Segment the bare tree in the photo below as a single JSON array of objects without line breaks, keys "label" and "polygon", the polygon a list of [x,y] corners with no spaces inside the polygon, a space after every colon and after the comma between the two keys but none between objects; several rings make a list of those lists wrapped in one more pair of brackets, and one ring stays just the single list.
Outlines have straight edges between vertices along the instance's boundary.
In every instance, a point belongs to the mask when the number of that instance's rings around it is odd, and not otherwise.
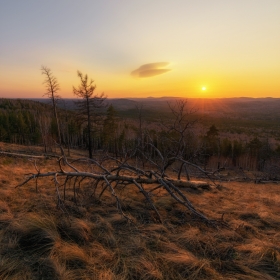
[{"label": "bare tree", "polygon": [[95,92],[96,87],[93,80],[89,80],[87,74],[83,75],[79,70],[77,73],[80,80],[80,84],[78,88],[73,87],[73,91],[75,95],[83,99],[83,100],[76,102],[78,108],[80,121],[88,123],[87,124],[88,144],[89,158],[93,157],[92,134],[92,126],[94,121],[96,121],[99,114],[99,109],[106,106],[105,102],[106,98],[104,94],[98,94],[94,95],[94,90]]},{"label": "bare tree", "polygon": [[143,120],[140,121],[139,127],[142,135],[141,139],[142,145],[138,145],[138,150],[147,161],[153,164],[156,164],[159,172],[164,176],[168,168],[173,166],[175,163],[180,164],[180,171],[178,175],[180,179],[181,171],[185,171],[188,181],[190,178],[187,169],[187,165],[193,165],[190,163],[186,163],[190,159],[188,155],[193,147],[191,147],[192,134],[192,130],[197,121],[198,120],[192,116],[196,111],[193,109],[188,109],[186,100],[180,100],[172,104],[168,104],[172,115],[168,115],[168,118],[162,118],[157,129],[157,140],[155,141],[148,129],[144,129],[142,124]]},{"label": "bare tree", "polygon": [[61,137],[61,134],[58,116],[57,109],[57,102],[60,97],[58,94],[57,94],[60,88],[56,78],[53,75],[50,69],[51,68],[45,67],[47,66],[42,66],[41,69],[42,73],[45,77],[43,84],[45,84],[47,92],[46,90],[46,93],[44,95],[51,99],[53,108],[53,113],[56,123],[58,136],[58,140],[60,147],[62,143]]}]

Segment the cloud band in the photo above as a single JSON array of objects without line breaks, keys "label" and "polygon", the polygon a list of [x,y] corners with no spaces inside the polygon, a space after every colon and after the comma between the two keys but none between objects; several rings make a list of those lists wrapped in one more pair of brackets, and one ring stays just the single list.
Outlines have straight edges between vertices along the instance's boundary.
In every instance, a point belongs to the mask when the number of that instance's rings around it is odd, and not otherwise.
[{"label": "cloud band", "polygon": [[131,75],[135,77],[142,78],[152,77],[158,75],[171,71],[171,69],[167,69],[161,68],[166,66],[170,63],[166,62],[155,62],[157,63],[153,63],[145,64],[141,66],[137,69],[131,72]]}]

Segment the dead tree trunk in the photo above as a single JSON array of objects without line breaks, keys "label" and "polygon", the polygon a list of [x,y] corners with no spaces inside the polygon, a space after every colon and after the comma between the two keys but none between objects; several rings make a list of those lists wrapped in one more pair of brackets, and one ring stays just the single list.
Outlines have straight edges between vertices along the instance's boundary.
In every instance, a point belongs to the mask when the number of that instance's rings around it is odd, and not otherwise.
[{"label": "dead tree trunk", "polygon": [[[105,158],[100,162],[93,159],[79,159],[71,163],[68,162],[65,155],[58,160],[58,167],[56,171],[42,173],[35,165],[37,172],[28,176],[24,182],[16,187],[24,186],[29,181],[45,177],[51,177],[55,183],[56,192],[57,192],[58,205],[61,206],[63,203],[61,192],[65,193],[66,184],[74,178],[73,189],[74,201],[77,201],[76,192],[77,186],[87,179],[91,180],[91,186],[93,186],[93,193],[98,193],[101,200],[104,192],[109,191],[111,195],[116,201],[117,207],[119,211],[127,220],[131,220],[122,208],[122,203],[121,199],[116,192],[116,186],[120,184],[125,188],[136,187],[141,193],[156,215],[158,221],[163,222],[160,212],[154,203],[153,195],[156,190],[162,189],[171,196],[175,202],[179,204],[192,214],[196,218],[211,226],[217,226],[220,222],[215,221],[208,218],[194,207],[194,206],[182,190],[184,188],[206,188],[211,185],[206,182],[194,182],[172,178],[164,174],[164,177],[159,171],[144,170],[134,166],[133,164],[128,163],[131,159],[125,159],[122,161],[109,157]],[[88,172],[79,169],[73,165],[83,161],[89,163],[94,171]],[[156,184],[158,187],[148,187]],[[188,161],[183,163],[187,165]]]}]

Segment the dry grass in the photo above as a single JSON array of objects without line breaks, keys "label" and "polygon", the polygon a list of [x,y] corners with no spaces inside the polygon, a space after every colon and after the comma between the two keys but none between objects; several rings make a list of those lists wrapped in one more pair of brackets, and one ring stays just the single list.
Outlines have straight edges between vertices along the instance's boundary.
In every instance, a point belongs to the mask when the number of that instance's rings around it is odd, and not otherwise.
[{"label": "dry grass", "polygon": [[[71,201],[72,192],[69,186],[66,191],[66,195],[69,200],[61,210],[56,207],[56,195],[52,180],[39,180],[37,194],[34,181],[20,188],[14,188],[18,183],[22,182],[25,174],[33,171],[33,164],[27,160],[0,156],[0,279],[14,280],[29,279],[102,279],[106,280],[143,279],[159,280],[170,279],[280,279],[280,186],[276,184],[224,183],[222,188],[218,189],[205,190],[199,193],[191,192],[187,194],[193,204],[210,218],[221,219],[222,213],[232,229],[218,229],[210,228],[194,219],[164,193],[154,199],[164,220],[164,224],[156,224],[152,218],[150,210],[143,210],[143,199],[135,189],[124,191],[120,194],[124,200],[123,208],[137,222],[130,224],[118,213],[112,200],[105,195],[102,202],[89,198],[86,188],[80,191],[78,205]],[[55,160],[42,160],[37,163],[44,170],[55,170]]]}]

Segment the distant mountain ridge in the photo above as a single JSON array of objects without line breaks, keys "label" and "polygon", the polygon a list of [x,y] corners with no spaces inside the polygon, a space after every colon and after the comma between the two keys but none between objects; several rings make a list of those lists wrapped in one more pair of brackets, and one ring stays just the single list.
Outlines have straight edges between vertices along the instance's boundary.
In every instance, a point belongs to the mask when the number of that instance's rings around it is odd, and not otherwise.
[{"label": "distant mountain ridge", "polygon": [[[212,114],[232,116],[234,115],[242,117],[242,116],[259,115],[270,115],[271,117],[280,118],[280,98],[273,98],[269,97],[265,98],[236,97],[237,98],[217,98],[213,99],[209,98],[186,98],[189,109],[196,109],[201,114]],[[112,104],[117,111],[135,110],[137,104],[141,104],[143,109],[144,110],[162,112],[169,110],[169,105],[173,105],[180,100],[184,100],[184,98],[176,97],[162,97],[158,98],[154,97],[150,97],[146,98],[108,98],[106,103]],[[79,99],[63,99],[59,101],[58,106],[64,109],[74,110],[76,108],[75,101]],[[50,100],[45,98],[32,98],[28,100],[38,101],[42,103],[50,103]]]}]

